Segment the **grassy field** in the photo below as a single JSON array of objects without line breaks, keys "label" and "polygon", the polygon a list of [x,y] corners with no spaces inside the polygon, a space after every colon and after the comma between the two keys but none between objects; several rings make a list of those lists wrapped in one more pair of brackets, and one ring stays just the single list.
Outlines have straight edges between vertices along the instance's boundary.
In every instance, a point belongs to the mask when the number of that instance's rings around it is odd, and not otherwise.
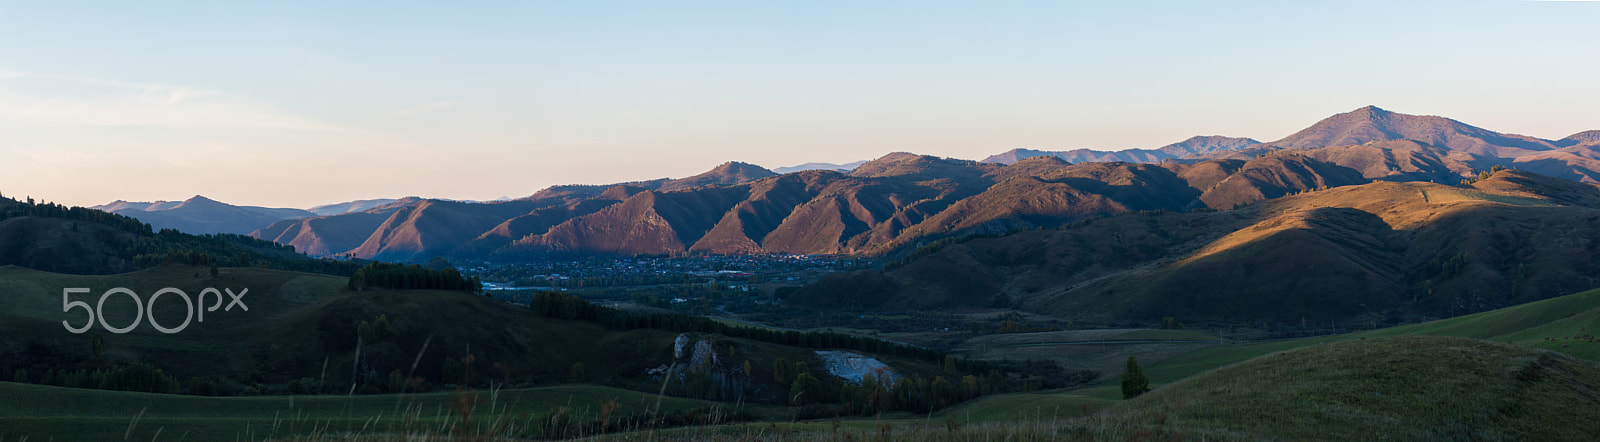
[{"label": "grassy field", "polygon": [[1240,345],[1215,346],[1169,358],[1146,368],[1146,374],[1156,383],[1171,382],[1226,365],[1277,352],[1322,344],[1373,337],[1409,335],[1430,335],[1463,337],[1502,342],[1555,351],[1590,360],[1600,360],[1600,345],[1585,337],[1600,329],[1600,289],[1491,311],[1442,320],[1348,334]]},{"label": "grassy field", "polygon": [[968,357],[987,359],[1032,360],[1050,360],[1070,369],[1090,370],[1102,373],[1106,379],[1119,373],[1128,356],[1133,356],[1148,364],[1219,344],[1217,336],[1209,332],[1196,330],[1124,329],[1090,329],[1046,332],[993,334],[969,338],[960,343],[952,353]]},{"label": "grassy field", "polygon": [[[843,437],[948,440],[998,439],[1039,440],[1306,438],[1491,439],[1565,439],[1598,423],[1600,372],[1590,360],[1600,359],[1600,344],[1593,343],[1590,328],[1600,327],[1600,289],[1452,319],[1335,336],[1245,344],[1211,344],[1145,366],[1157,390],[1133,401],[1122,401],[1115,377],[1100,385],[1066,392],[996,395],[926,415],[905,414],[792,423],[794,408],[745,407],[762,422],[612,433],[608,440],[720,439],[725,440],[823,440]],[[443,438],[454,432],[522,437],[539,435],[543,415],[555,407],[567,407],[574,422],[594,421],[606,401],[616,400],[614,415],[641,415],[658,408],[664,413],[719,408],[715,416],[699,415],[697,422],[728,422],[734,406],[595,386],[571,386],[458,393],[334,396],[203,397],[70,389],[0,382],[0,439],[141,440],[383,440]],[[1059,340],[1091,339],[1098,342],[1215,340],[1208,332],[1174,330],[1107,330],[1075,335],[1004,336],[991,344],[1044,348]],[[418,313],[438,304],[424,298],[369,293],[370,302]],[[251,305],[318,305],[329,300],[278,288],[273,298]],[[471,296],[456,300],[464,311],[488,311],[508,323],[526,321],[498,311],[494,304]],[[267,273],[255,277],[281,277],[274,287],[317,286],[321,278]],[[749,351],[786,355],[785,350],[752,343]],[[458,411],[464,396],[474,406],[467,423]],[[35,285],[82,282],[33,279]],[[7,299],[11,306],[46,301]],[[570,328],[539,333],[573,333]]]},{"label": "grassy field", "polygon": [[1086,416],[1115,402],[1082,395],[1028,393],[1018,393],[985,397],[940,412],[934,415],[942,419],[948,417],[964,424],[988,422],[1008,422],[1042,420],[1056,420]]},{"label": "grassy field", "polygon": [[1400,336],[1360,339],[1283,352],[1215,370],[1168,385],[1136,399],[1117,404],[1105,412],[1116,425],[1163,439],[1188,439],[1373,440],[1591,440],[1600,424],[1600,368],[1593,362],[1515,345],[1480,340],[1437,336]]},{"label": "grassy field", "polygon": [[992,440],[1031,441],[1082,440],[1591,440],[1600,428],[1600,367],[1593,362],[1521,346],[1474,339],[1439,336],[1370,337],[1281,352],[1184,379],[1130,401],[1100,400],[1073,394],[1025,394],[996,396],[929,416],[790,423],[739,424],[613,435],[609,440],[914,440],[937,441]]},{"label": "grassy field", "polygon": [[[612,416],[643,415],[655,410],[667,413],[718,406],[731,414],[733,406],[597,386],[567,386],[489,391],[352,396],[206,397],[89,390],[0,382],[0,440],[184,440],[254,440],[316,434],[375,434],[388,433],[449,434],[463,422],[460,411],[463,403],[474,404],[466,427],[470,432],[537,436],[540,417],[553,408],[567,407],[574,422],[595,421],[606,401],[617,401]],[[746,410],[762,415],[774,413],[772,407]]]}]

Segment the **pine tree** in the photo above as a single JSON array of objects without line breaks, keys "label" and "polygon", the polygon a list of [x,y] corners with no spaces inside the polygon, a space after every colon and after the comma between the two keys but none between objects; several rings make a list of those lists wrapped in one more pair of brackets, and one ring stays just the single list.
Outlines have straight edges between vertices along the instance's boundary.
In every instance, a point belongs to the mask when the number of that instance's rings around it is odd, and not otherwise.
[{"label": "pine tree", "polygon": [[1124,399],[1130,399],[1149,391],[1148,379],[1143,373],[1137,361],[1133,356],[1129,356],[1123,373],[1121,379],[1122,390]]}]

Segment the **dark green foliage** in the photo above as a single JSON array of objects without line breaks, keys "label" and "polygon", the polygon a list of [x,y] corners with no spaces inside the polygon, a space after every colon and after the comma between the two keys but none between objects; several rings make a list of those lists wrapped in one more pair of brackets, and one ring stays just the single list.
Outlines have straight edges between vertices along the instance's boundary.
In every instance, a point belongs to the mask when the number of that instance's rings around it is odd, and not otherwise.
[{"label": "dark green foliage", "polygon": [[823,395],[822,390],[822,382],[807,371],[799,373],[790,387],[790,400],[792,404],[798,405],[813,401]]},{"label": "dark green foliage", "polygon": [[388,391],[392,393],[399,393],[404,391],[406,387],[405,378],[400,369],[396,368],[391,371],[388,376]]},{"label": "dark green foliage", "polygon": [[380,315],[371,322],[365,321],[361,321],[357,327],[359,338],[365,343],[374,344],[383,341],[394,335],[392,329],[386,315]]},{"label": "dark green foliage", "polygon": [[[243,267],[261,264],[277,269],[345,276],[353,273],[360,264],[326,259],[314,259],[296,252],[293,247],[238,234],[216,234],[188,235],[173,229],[152,230],[151,226],[134,218],[81,207],[69,207],[52,203],[34,202],[31,198],[23,202],[0,199],[0,220],[18,217],[35,217],[61,219],[95,224],[133,235],[133,241],[119,241],[110,255],[116,259],[90,264],[89,273],[119,273],[171,262],[178,262],[193,265],[211,265]],[[79,223],[74,222],[71,228],[74,232],[79,231]],[[230,256],[237,257],[231,260],[221,258]]]},{"label": "dark green foliage", "polygon": [[1430,280],[1434,280],[1441,281],[1449,279],[1459,274],[1467,266],[1472,263],[1471,257],[1465,251],[1452,256],[1442,261],[1436,258],[1431,260],[1423,271],[1424,275],[1431,275]]},{"label": "dark green foliage", "polygon": [[1477,182],[1490,178],[1494,173],[1508,169],[1502,165],[1497,165],[1492,167],[1489,171],[1481,172],[1475,177],[1463,180],[1460,184],[1463,187],[1469,187]]},{"label": "dark green foliage", "polygon": [[232,393],[228,380],[222,376],[213,375],[202,377],[191,377],[185,393],[192,395],[209,396],[226,396]]},{"label": "dark green foliage", "polygon": [[444,360],[441,373],[441,383],[448,384],[462,384],[465,380],[465,374],[466,368],[460,360],[453,357],[446,357]]},{"label": "dark green foliage", "polygon": [[1121,377],[1121,386],[1124,399],[1130,399],[1149,391],[1149,380],[1142,372],[1142,370],[1137,361],[1133,356],[1129,356],[1123,373]]},{"label": "dark green foliage", "polygon": [[775,362],[773,371],[775,382],[781,385],[787,385],[793,382],[794,376],[792,372],[792,366],[786,358],[778,357]]},{"label": "dark green foliage", "polygon": [[57,204],[41,202],[36,203],[29,197],[25,202],[0,201],[0,203],[10,203],[0,206],[0,220],[16,217],[27,216],[33,216],[84,221],[108,226],[123,231],[137,235],[148,236],[153,234],[151,226],[131,217],[80,207],[69,207]]},{"label": "dark green foliage", "polygon": [[455,269],[434,270],[418,265],[406,265],[377,262],[373,262],[354,272],[347,286],[351,290],[363,290],[370,287],[374,287],[404,290],[415,290],[422,289],[478,292],[482,286],[477,277],[464,277]]},{"label": "dark green foliage", "polygon": [[[818,349],[846,349],[913,358],[934,363],[943,362],[945,353],[935,350],[845,334],[790,331],[728,325],[708,318],[671,313],[635,313],[592,304],[582,298],[558,292],[538,292],[530,302],[530,309],[536,314],[548,318],[591,321],[612,330],[659,329],[677,332],[710,333],[798,347]],[[989,368],[984,362],[956,358],[956,365],[968,371],[979,371]]]},{"label": "dark green foliage", "polygon": [[586,381],[587,376],[584,364],[581,362],[576,362],[569,368],[569,382],[576,383],[582,383]]},{"label": "dark green foliage", "polygon": [[1168,316],[1163,318],[1162,323],[1162,329],[1173,330],[1183,330],[1183,323],[1179,321],[1172,317]]},{"label": "dark green foliage", "polygon": [[142,363],[136,363],[105,369],[98,369],[92,372],[85,370],[72,371],[52,369],[46,372],[40,383],[71,388],[80,388],[157,393],[179,393],[179,382],[164,371]]}]

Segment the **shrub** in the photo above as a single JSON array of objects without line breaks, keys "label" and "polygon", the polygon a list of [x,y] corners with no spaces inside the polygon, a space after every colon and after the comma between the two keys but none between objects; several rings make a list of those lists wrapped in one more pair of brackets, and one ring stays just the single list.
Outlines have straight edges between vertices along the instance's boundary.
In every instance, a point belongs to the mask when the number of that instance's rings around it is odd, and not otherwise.
[{"label": "shrub", "polygon": [[1130,399],[1149,391],[1148,378],[1144,375],[1137,361],[1133,356],[1129,356],[1123,373],[1121,377],[1121,384],[1124,399]]}]

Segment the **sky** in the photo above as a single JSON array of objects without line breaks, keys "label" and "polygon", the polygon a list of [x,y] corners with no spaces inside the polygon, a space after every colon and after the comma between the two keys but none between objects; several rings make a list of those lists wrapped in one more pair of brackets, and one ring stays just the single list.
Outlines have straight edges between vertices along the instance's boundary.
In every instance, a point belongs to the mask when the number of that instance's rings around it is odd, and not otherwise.
[{"label": "sky", "polygon": [[1600,127],[1600,32],[1600,2],[1495,0],[1301,2],[1271,1],[833,2],[829,1],[625,2],[101,2],[0,0],[0,194],[88,206],[114,201],[182,200],[199,193],[232,204],[301,208],[347,200],[412,196],[478,200],[524,196],[555,184],[596,184],[694,175],[731,160],[773,168],[815,161],[843,163],[901,151],[974,160],[1015,148],[1048,150],[1154,148],[1200,134],[1275,140],[1335,114],[1372,104],[1400,113],[1445,116],[1487,129],[1553,139]]}]

